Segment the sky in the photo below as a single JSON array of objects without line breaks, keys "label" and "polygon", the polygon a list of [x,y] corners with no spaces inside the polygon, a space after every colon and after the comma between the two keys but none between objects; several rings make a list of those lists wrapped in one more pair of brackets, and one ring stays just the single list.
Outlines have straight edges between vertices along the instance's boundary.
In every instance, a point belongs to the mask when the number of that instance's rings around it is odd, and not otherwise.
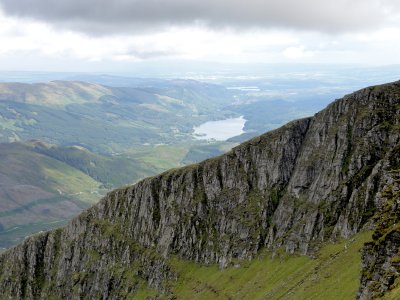
[{"label": "sky", "polygon": [[282,0],[278,1],[266,0],[101,0],[0,0],[0,70],[75,71],[128,71],[137,64],[145,65],[168,64],[172,67],[178,62],[211,62],[233,64],[266,63],[296,64],[300,63],[377,65],[400,64],[400,0]]}]

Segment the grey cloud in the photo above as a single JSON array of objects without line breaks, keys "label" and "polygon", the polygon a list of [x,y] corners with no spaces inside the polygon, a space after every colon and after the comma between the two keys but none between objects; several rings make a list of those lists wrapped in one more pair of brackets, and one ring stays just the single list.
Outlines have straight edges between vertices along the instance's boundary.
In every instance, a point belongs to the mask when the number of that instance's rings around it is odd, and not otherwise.
[{"label": "grey cloud", "polygon": [[60,0],[0,0],[2,8],[6,14],[20,17],[24,17],[44,21],[58,26],[93,34],[104,34],[138,32],[145,30],[159,29],[165,26],[174,25],[189,25],[199,23],[214,27],[232,27],[236,28],[259,27],[268,28],[272,27],[310,30],[331,33],[357,30],[374,27],[385,22],[389,14],[399,7],[392,5],[396,0],[292,0]]},{"label": "grey cloud", "polygon": [[157,50],[139,51],[134,49],[130,49],[130,50],[123,53],[122,55],[130,56],[135,58],[144,59],[148,59],[167,58],[179,56],[183,53],[175,50]]}]

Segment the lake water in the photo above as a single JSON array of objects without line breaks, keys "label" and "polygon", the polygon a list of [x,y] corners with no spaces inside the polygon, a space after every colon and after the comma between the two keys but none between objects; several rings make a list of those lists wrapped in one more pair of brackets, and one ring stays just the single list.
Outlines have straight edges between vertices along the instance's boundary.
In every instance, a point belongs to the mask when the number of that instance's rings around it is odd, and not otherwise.
[{"label": "lake water", "polygon": [[197,127],[194,127],[194,135],[196,139],[201,139],[205,140],[214,139],[219,141],[223,141],[235,136],[239,135],[245,132],[243,130],[246,121],[242,115],[241,117],[215,121],[210,121],[202,124]]}]

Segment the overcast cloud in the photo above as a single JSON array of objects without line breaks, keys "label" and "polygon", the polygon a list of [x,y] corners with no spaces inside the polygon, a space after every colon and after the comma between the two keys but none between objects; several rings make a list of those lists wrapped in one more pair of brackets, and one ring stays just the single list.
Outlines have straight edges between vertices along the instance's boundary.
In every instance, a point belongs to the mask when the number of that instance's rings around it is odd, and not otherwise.
[{"label": "overcast cloud", "polygon": [[171,25],[186,26],[200,23],[215,28],[223,27],[244,28],[254,27],[271,28],[287,28],[299,30],[307,30],[332,33],[358,31],[387,25],[394,21],[398,18],[399,8],[396,0],[270,0],[0,0],[1,5],[6,14],[14,16],[25,17],[92,34],[106,34],[145,31]]},{"label": "overcast cloud", "polygon": [[0,69],[7,70],[19,69],[72,71],[77,70],[131,70],[136,63],[147,62],[156,66],[160,62],[182,61],[238,63],[269,63],[380,64],[400,64],[400,1],[396,0],[231,0],[36,0],[0,0]]}]

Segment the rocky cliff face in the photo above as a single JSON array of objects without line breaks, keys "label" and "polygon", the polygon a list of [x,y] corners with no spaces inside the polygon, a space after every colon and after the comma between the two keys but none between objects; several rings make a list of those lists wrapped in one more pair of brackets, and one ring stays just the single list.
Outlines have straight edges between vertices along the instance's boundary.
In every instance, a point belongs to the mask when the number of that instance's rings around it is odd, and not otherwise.
[{"label": "rocky cliff face", "polygon": [[376,224],[373,236],[373,240],[365,245],[362,254],[362,258],[363,268],[361,276],[361,287],[358,295],[360,299],[380,298],[386,292],[395,286],[395,280],[400,276],[400,154],[399,156],[400,148],[398,147],[390,158],[392,163],[385,166],[388,171],[384,173],[381,186],[376,196],[376,201],[379,206],[378,212],[373,218],[374,223]]},{"label": "rocky cliff face", "polygon": [[[393,172],[399,168],[400,122],[400,82],[364,89],[335,102],[313,117],[292,122],[281,128],[265,134],[235,148],[225,155],[194,165],[170,171],[144,180],[133,186],[113,191],[97,204],[76,218],[65,228],[32,236],[0,256],[0,289],[5,297],[31,299],[66,298],[70,299],[95,298],[119,299],[128,297],[144,286],[148,285],[169,295],[168,281],[179,276],[168,260],[173,255],[203,263],[217,263],[223,268],[238,259],[252,259],[261,248],[277,249],[282,247],[288,252],[313,253],[323,241],[340,236],[348,237],[366,227],[379,223],[379,214],[390,215],[397,221],[398,182]],[[398,234],[387,229],[391,224],[382,223],[382,236],[375,235],[375,243],[366,245],[363,258],[364,269],[359,296],[369,298],[377,288],[383,292],[389,288],[398,274],[396,252],[400,243]],[[389,263],[392,271],[388,277],[382,272]],[[391,203],[385,196],[390,191]]]}]

